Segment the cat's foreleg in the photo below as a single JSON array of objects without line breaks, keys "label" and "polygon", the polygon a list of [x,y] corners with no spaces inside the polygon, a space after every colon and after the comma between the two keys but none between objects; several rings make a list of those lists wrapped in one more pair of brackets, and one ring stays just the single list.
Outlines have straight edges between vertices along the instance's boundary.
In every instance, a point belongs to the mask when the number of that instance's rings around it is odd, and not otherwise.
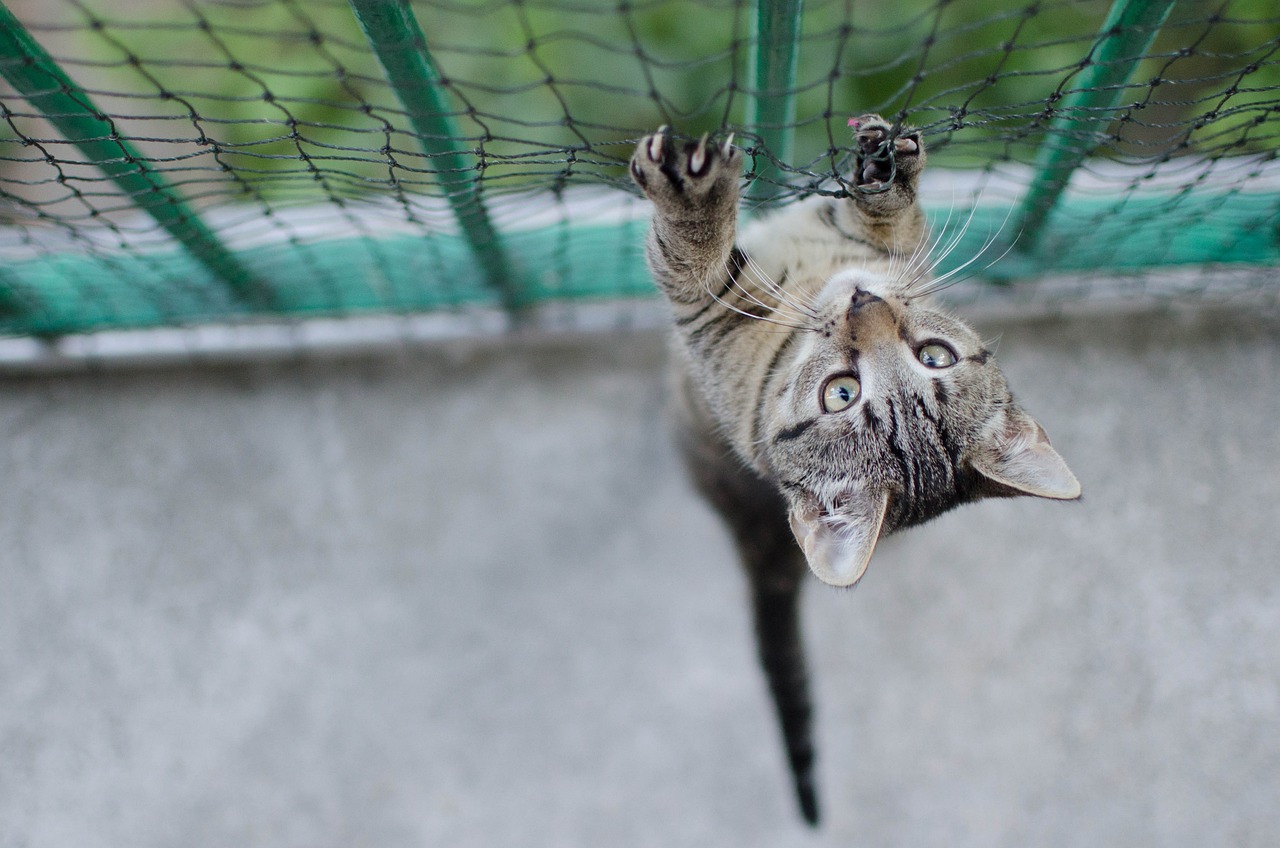
[{"label": "cat's foreleg", "polygon": [[917,200],[918,181],[926,161],[925,147],[919,132],[909,127],[894,128],[878,115],[864,115],[849,122],[855,138],[855,167],[849,199],[840,205],[841,228],[888,253],[909,254],[915,251],[925,236],[925,218]]},{"label": "cat's foreleg", "polygon": [[732,136],[725,143],[710,143],[707,136],[696,142],[679,143],[664,129],[641,140],[631,158],[631,176],[654,204],[654,215],[647,245],[647,257],[653,276],[668,297],[677,304],[694,304],[712,296],[717,281],[725,277],[733,246],[736,228],[742,153],[732,146]]}]

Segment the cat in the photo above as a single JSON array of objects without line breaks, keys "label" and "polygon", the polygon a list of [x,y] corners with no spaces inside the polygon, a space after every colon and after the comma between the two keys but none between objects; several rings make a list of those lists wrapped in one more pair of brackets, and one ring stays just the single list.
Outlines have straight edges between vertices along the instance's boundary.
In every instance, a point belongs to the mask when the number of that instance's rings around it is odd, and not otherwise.
[{"label": "cat", "polygon": [[981,497],[1028,495],[1066,500],[1079,498],[1081,486],[1040,427],[1013,399],[991,352],[972,328],[928,301],[933,288],[926,221],[915,194],[927,154],[919,132],[870,114],[852,120],[855,164],[848,198],[813,197],[764,215],[738,231],[739,182],[744,153],[732,141],[676,140],[666,127],[640,140],[630,160],[630,175],[654,206],[645,252],[651,274],[669,302],[674,333],[675,400],[678,444],[696,487],[725,520],[749,580],[758,653],[776,707],[801,815],[812,826],[819,822],[807,674],[800,634],[798,595],[806,567],[827,585],[850,587],[863,577],[878,539]]}]

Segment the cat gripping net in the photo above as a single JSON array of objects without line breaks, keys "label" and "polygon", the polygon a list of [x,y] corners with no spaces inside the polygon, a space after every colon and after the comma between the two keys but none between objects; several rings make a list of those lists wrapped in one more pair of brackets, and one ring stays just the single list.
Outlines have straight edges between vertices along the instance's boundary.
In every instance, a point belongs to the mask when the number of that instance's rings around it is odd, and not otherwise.
[{"label": "cat gripping net", "polygon": [[844,194],[851,115],[874,112],[923,132],[933,163],[921,191],[932,218],[940,273],[957,270],[956,298],[998,290],[1038,300],[1069,300],[1119,292],[1205,298],[1249,294],[1275,300],[1280,256],[1280,16],[1272,0],[1114,0],[904,0],[893,4],[827,0],[185,0],[9,0],[0,12],[0,334],[48,337],[93,330],[379,313],[531,314],[555,304],[651,297],[641,246],[648,212],[627,179],[625,164],[636,139],[665,123],[681,134],[730,133],[746,154],[747,195],[761,208],[815,193]]}]

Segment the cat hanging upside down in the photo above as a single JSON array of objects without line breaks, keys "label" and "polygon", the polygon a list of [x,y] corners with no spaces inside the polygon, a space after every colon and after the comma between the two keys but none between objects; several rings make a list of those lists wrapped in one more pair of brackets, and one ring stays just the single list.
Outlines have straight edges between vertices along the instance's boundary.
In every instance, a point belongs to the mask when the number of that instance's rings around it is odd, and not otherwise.
[{"label": "cat hanging upside down", "polygon": [[818,821],[807,687],[796,602],[805,565],[826,584],[849,587],[862,579],[878,538],[982,497],[1028,495],[1057,499],[1079,498],[1080,485],[1038,424],[1015,403],[991,353],[971,327],[926,302],[933,285],[924,216],[916,201],[917,180],[927,157],[918,133],[870,115],[850,121],[856,138],[854,190],[848,199],[812,198],[737,228],[741,153],[732,143],[676,142],[665,129],[640,141],[631,161],[631,175],[655,206],[646,252],[652,275],[670,302],[677,341],[679,441],[696,485],[727,521],[750,580],[759,653],[777,707],[802,813],[812,825]]}]

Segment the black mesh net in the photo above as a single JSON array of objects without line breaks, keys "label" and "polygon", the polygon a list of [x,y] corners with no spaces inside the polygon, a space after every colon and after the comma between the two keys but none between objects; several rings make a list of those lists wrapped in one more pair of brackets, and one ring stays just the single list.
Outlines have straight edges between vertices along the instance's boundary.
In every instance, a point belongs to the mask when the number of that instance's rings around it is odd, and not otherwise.
[{"label": "black mesh net", "polygon": [[[991,0],[807,1],[793,38],[759,29],[757,3],[728,1],[418,0],[407,7],[417,27],[398,42],[361,25],[351,3],[332,0],[237,2],[24,0],[7,5],[30,39],[7,23],[0,68],[0,333],[50,335],[111,327],[166,326],[262,317],[537,309],[552,304],[652,296],[640,252],[647,211],[630,187],[624,165],[637,138],[664,123],[687,135],[734,132],[747,157],[751,194],[762,205],[845,191],[849,117],[869,111],[923,130],[931,161],[923,192],[942,247],[954,246],[942,269],[966,266],[953,297],[982,297],[996,290],[1043,302],[1137,293],[1187,297],[1276,296],[1280,237],[1280,171],[1275,161],[1280,120],[1280,12],[1272,0],[1205,3]],[[755,68],[762,60],[786,71],[791,48],[796,62],[783,88],[767,88]],[[420,60],[416,82],[379,62],[378,49]]]}]

